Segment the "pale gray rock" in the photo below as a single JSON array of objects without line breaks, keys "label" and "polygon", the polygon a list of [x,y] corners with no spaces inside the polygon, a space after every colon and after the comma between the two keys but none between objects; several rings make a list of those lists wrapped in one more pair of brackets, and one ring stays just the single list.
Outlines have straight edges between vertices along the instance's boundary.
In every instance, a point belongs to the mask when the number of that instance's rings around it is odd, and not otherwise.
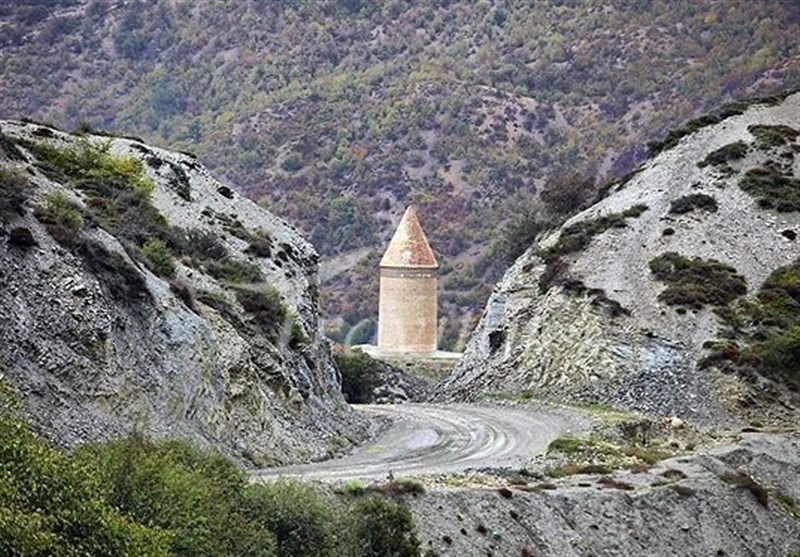
[{"label": "pale gray rock", "polygon": [[[112,296],[87,263],[57,243],[34,215],[32,207],[43,203],[46,195],[57,190],[82,207],[89,201],[81,192],[50,180],[30,162],[0,151],[0,167],[19,169],[34,183],[25,215],[12,224],[30,229],[37,245],[23,251],[0,237],[0,372],[17,387],[37,428],[61,445],[112,439],[137,429],[154,436],[187,438],[238,459],[260,465],[324,458],[366,436],[371,425],[343,401],[339,378],[319,324],[316,279],[318,257],[313,247],[285,222],[216,180],[190,156],[148,146],[133,140],[88,136],[90,142],[110,142],[110,153],[140,158],[155,186],[151,203],[173,226],[210,232],[218,237],[232,258],[258,266],[268,285],[274,288],[306,341],[297,346],[290,343],[290,322],[276,340],[262,334],[225,283],[193,267],[187,258],[177,258],[177,280],[195,292],[204,291],[225,301],[231,312],[221,311],[196,300],[192,309],[176,295],[167,282],[130,257],[119,240],[100,227],[87,227],[84,233],[129,264],[143,280],[145,293],[134,300]],[[266,257],[245,253],[248,242],[230,233],[232,220],[253,234],[261,231],[271,239],[271,253]],[[0,129],[10,139],[44,139],[33,133],[40,125],[0,121]],[[48,143],[65,149],[79,139],[52,129]],[[35,158],[22,149],[32,163]]]},{"label": "pale gray rock", "polygon": [[[733,162],[730,175],[713,166],[698,166],[710,152],[740,140],[753,146],[755,139],[747,128],[753,124],[788,125],[800,130],[800,93],[792,94],[775,106],[758,105],[683,138],[678,145],[651,159],[636,175],[593,206],[568,220],[562,228],[542,239],[517,260],[496,287],[459,365],[437,389],[438,400],[477,400],[489,394],[514,397],[522,393],[568,401],[606,403],[661,416],[672,416],[710,424],[737,423],[736,402],[749,388],[736,377],[698,368],[697,361],[704,355],[703,342],[717,337],[719,322],[711,307],[680,313],[657,299],[665,284],[655,280],[647,264],[655,257],[671,250],[684,256],[718,260],[731,266],[746,278],[749,295],[753,295],[773,270],[800,258],[800,243],[784,231],[800,231],[800,213],[759,209],[755,199],[738,186],[742,170],[764,164],[771,156],[753,147],[742,161]],[[565,227],[605,215],[621,213],[639,204],[647,207],[640,216],[627,218],[625,227],[611,228],[595,236],[583,250],[563,256],[571,277],[625,311],[615,317],[590,295],[576,295],[555,284],[541,291],[538,283],[547,268],[538,251],[555,245]],[[671,201],[695,192],[714,196],[719,210],[670,214]],[[776,158],[796,177],[800,177],[800,146],[796,140]]]},{"label": "pale gray rock", "polygon": [[431,555],[461,557],[485,556],[506,557],[532,556],[545,557],[651,557],[782,557],[800,552],[800,486],[800,435],[750,434],[740,443],[715,449],[709,453],[666,460],[646,472],[619,471],[607,476],[579,475],[547,483],[534,481],[527,486],[511,485],[506,488],[435,489],[408,499],[424,547]]}]

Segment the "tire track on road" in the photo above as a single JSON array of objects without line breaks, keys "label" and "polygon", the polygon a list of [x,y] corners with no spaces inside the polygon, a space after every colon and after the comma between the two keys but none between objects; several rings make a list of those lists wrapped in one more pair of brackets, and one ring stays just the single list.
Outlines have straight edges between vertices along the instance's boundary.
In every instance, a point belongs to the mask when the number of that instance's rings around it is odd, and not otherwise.
[{"label": "tire track on road", "polygon": [[520,468],[533,456],[545,450],[551,440],[565,434],[578,432],[588,426],[590,419],[576,410],[528,405],[447,404],[404,404],[400,405],[364,405],[356,408],[374,417],[388,418],[392,424],[376,438],[344,457],[320,462],[258,470],[251,474],[252,481],[266,481],[280,477],[307,480],[338,481],[350,479],[380,479],[391,475],[395,477],[456,472],[488,467],[503,468]]}]

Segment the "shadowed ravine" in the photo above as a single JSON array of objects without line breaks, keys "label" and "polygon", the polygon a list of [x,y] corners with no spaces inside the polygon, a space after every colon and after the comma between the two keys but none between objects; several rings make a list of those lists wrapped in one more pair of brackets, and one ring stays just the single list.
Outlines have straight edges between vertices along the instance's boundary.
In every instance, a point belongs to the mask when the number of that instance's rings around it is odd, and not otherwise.
[{"label": "shadowed ravine", "polygon": [[370,479],[384,478],[390,474],[397,476],[458,472],[488,467],[521,467],[530,457],[544,450],[553,438],[581,429],[588,421],[575,411],[542,407],[463,404],[404,404],[400,405],[371,405],[359,406],[359,410],[377,417],[385,417],[391,419],[392,424],[377,437],[345,457],[316,463],[259,470],[252,474],[252,480],[281,477],[333,481],[357,478]]}]

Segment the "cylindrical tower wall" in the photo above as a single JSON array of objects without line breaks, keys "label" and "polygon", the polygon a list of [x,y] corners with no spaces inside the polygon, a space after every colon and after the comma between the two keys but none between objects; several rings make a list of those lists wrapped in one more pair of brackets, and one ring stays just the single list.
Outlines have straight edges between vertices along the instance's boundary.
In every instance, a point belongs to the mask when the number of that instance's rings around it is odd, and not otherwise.
[{"label": "cylindrical tower wall", "polygon": [[378,348],[384,351],[418,353],[434,353],[437,349],[437,291],[438,281],[436,269],[419,269],[381,268],[379,308]]}]

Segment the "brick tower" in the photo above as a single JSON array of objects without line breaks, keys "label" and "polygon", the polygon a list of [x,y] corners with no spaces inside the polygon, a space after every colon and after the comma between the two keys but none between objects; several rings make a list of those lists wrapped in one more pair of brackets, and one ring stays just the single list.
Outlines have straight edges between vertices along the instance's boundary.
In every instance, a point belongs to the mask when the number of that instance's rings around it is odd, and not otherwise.
[{"label": "brick tower", "polygon": [[422,229],[413,206],[409,205],[380,263],[380,286],[378,340],[378,349],[385,352],[406,353],[435,353],[437,349],[437,307],[438,263]]}]

